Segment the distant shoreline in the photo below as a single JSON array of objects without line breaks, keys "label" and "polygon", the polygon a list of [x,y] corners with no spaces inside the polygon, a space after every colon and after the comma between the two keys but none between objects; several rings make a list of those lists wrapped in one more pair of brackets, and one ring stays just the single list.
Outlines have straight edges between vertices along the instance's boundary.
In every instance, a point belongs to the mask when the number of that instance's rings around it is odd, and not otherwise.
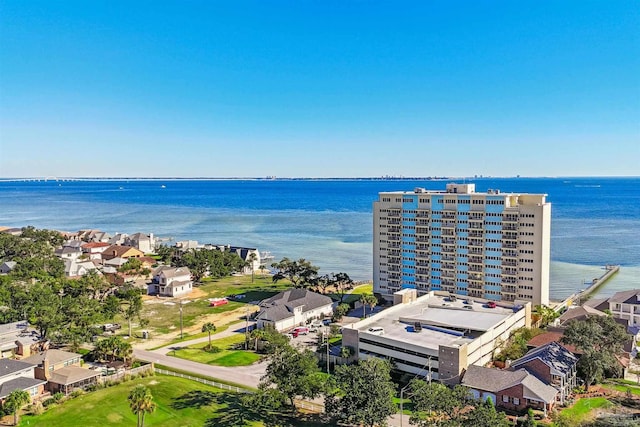
[{"label": "distant shoreline", "polygon": [[102,181],[220,181],[428,181],[461,180],[506,179],[539,179],[543,178],[554,179],[585,179],[594,178],[601,179],[640,178],[640,176],[486,176],[431,176],[417,177],[395,176],[361,177],[51,177],[14,177],[0,178],[0,182],[29,182]]}]

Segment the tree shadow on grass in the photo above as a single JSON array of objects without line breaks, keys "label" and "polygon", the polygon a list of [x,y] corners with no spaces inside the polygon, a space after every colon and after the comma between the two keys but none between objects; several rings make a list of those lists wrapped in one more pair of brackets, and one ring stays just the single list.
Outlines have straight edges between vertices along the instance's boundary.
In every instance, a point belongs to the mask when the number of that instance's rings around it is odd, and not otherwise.
[{"label": "tree shadow on grass", "polygon": [[218,394],[212,392],[199,390],[194,390],[177,397],[171,405],[173,409],[178,409],[194,408],[199,409],[204,406],[208,406],[217,401]]},{"label": "tree shadow on grass", "polygon": [[257,421],[262,421],[266,427],[312,427],[332,425],[327,423],[321,415],[292,412],[290,408],[283,408],[277,411],[272,411],[262,407],[256,407],[250,399],[246,399],[248,396],[229,393],[216,394],[216,403],[224,407],[205,422],[204,427],[236,427],[249,425],[249,423]]}]

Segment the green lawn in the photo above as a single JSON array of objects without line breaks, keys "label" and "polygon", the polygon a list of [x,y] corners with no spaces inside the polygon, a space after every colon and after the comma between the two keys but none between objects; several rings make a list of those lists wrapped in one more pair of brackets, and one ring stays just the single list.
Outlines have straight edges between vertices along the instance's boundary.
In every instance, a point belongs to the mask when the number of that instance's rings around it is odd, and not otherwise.
[{"label": "green lawn", "polygon": [[244,342],[245,338],[245,334],[237,334],[218,340],[212,340],[212,346],[220,347],[221,351],[217,353],[204,352],[203,348],[208,345],[208,342],[198,344],[177,350],[171,353],[173,356],[197,362],[221,366],[245,366],[250,365],[256,362],[260,359],[260,355],[249,351],[234,349],[237,345]]},{"label": "green lawn", "polygon": [[[175,377],[160,375],[141,379],[89,393],[50,408],[43,414],[36,416],[24,415],[21,419],[20,427],[90,427],[94,426],[129,427],[136,424],[136,417],[129,409],[127,398],[129,391],[138,384],[143,384],[150,389],[157,407],[154,413],[145,415],[145,427],[161,426],[166,427],[199,427],[263,426],[262,418],[263,414],[253,413],[239,405],[238,396],[197,382]],[[304,421],[300,419],[289,419],[285,416],[279,416],[279,420],[285,420],[284,426],[296,426],[313,427],[323,425],[318,422]],[[244,414],[246,422],[242,425],[239,421],[240,414]]]},{"label": "green lawn", "polygon": [[609,384],[603,384],[602,387],[614,390],[624,393],[626,393],[630,390],[633,395],[640,395],[640,388],[636,383],[630,384],[622,383],[624,384],[618,384],[613,383]]},{"label": "green lawn", "polygon": [[[279,292],[290,287],[290,283],[286,280],[273,284],[270,276],[263,277],[256,275],[252,284],[250,276],[234,276],[217,279],[206,279],[197,288],[207,294],[183,306],[183,327],[187,328],[197,323],[200,317],[210,314],[227,312],[244,307],[247,303],[264,299],[274,295]],[[165,334],[179,329],[180,325],[179,304],[167,305],[162,303],[148,304],[143,305],[142,317],[150,320],[149,328],[153,333]],[[246,297],[237,301],[231,301],[227,304],[216,307],[210,307],[208,298],[225,297],[242,294]],[[122,321],[124,330],[126,322]]]},{"label": "green lawn", "polygon": [[581,421],[587,420],[592,410],[610,406],[611,404],[605,397],[595,397],[593,398],[584,398],[579,400],[571,407],[562,411],[560,415],[561,419],[570,420],[578,425]]},{"label": "green lawn", "polygon": [[[343,302],[349,304],[359,300],[362,294],[373,294],[373,284],[366,284],[355,287],[349,295],[345,295]],[[334,294],[330,295],[335,298],[333,299],[339,300],[339,296]]]}]

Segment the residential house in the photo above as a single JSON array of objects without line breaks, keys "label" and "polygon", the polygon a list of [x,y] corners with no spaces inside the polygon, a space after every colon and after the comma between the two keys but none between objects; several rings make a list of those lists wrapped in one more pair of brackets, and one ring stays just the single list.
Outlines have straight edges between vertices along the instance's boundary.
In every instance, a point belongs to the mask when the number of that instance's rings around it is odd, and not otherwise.
[{"label": "residential house", "polygon": [[544,346],[552,342],[556,342],[563,346],[569,351],[578,357],[583,353],[574,346],[569,344],[565,344],[561,342],[564,335],[564,328],[557,328],[549,327],[546,332],[544,332],[532,338],[527,342],[527,346],[529,350]]},{"label": "residential house", "polygon": [[63,260],[77,260],[83,255],[81,247],[69,246],[64,246],[60,248],[57,248],[54,252],[55,255]]},{"label": "residential house", "polygon": [[93,262],[94,261],[88,260],[83,261],[74,259],[64,259],[65,271],[65,276],[69,278],[76,278],[81,277],[87,274],[92,271],[100,273]]},{"label": "residential house", "polygon": [[35,365],[27,362],[10,359],[3,359],[0,365],[0,401],[4,401],[9,394],[16,390],[25,390],[33,400],[44,393],[46,381],[34,378],[34,371]]},{"label": "residential house", "polygon": [[524,356],[516,360],[511,363],[511,369],[517,369],[524,368],[546,384],[550,385],[559,391],[557,399],[558,403],[564,405],[571,394],[577,383],[576,368],[578,358],[563,346],[556,342],[550,342],[549,344],[542,346],[530,351]]},{"label": "residential house", "polygon": [[258,328],[263,328],[270,325],[279,331],[284,331],[306,323],[312,319],[317,319],[323,316],[330,316],[333,311],[333,302],[330,297],[313,292],[306,289],[290,289],[260,302],[260,310],[256,318]]},{"label": "residential house", "polygon": [[111,245],[106,249],[102,252],[102,257],[103,261],[109,260],[115,258],[121,258],[125,259],[130,258],[139,258],[145,255],[144,253],[137,249],[130,246]]},{"label": "residential house", "polygon": [[636,289],[616,293],[608,299],[608,308],[616,319],[617,318],[627,320],[629,326],[633,326],[640,325],[640,289]]},{"label": "residential house", "polygon": [[581,306],[575,307],[569,307],[556,321],[557,324],[561,326],[566,326],[568,322],[576,320],[585,320],[590,317],[595,316],[606,316],[606,313],[595,308],[585,305]]},{"label": "residential house", "polygon": [[139,233],[135,233],[135,234],[128,236],[124,239],[124,244],[136,248],[144,253],[150,253],[154,252],[155,248],[155,239],[153,233],[149,234]]},{"label": "residential house", "polygon": [[252,248],[232,246],[227,246],[228,250],[232,253],[237,254],[246,264],[242,272],[245,274],[250,274],[255,271],[259,270],[261,263],[261,257],[259,252],[257,248]]},{"label": "residential house", "polygon": [[186,267],[179,267],[159,266],[153,273],[153,280],[148,286],[148,294],[172,297],[177,297],[185,295],[191,292],[193,284],[191,278],[190,270]]},{"label": "residential house", "polygon": [[109,239],[111,239],[111,235],[105,232],[98,230],[79,230],[78,234],[81,240],[87,242],[99,242],[108,243]]},{"label": "residential house", "polygon": [[519,413],[525,412],[529,408],[542,410],[546,413],[552,409],[556,402],[559,390],[546,384],[525,369],[511,370],[502,370],[470,365],[465,372],[461,382],[462,385],[468,387],[476,399],[485,400],[490,398],[496,407]]},{"label": "residential house", "polygon": [[17,264],[15,261],[7,261],[0,264],[0,274],[8,274],[15,269],[15,268]]},{"label": "residential house", "polygon": [[35,378],[47,381],[46,389],[52,393],[60,392],[68,394],[77,389],[82,389],[97,383],[101,373],[93,370],[81,367],[81,355],[56,349],[49,349],[22,360],[36,366],[34,372]]},{"label": "residential house", "polygon": [[128,237],[128,234],[122,233],[117,233],[107,241],[112,245],[125,246],[125,242]]},{"label": "residential house", "polygon": [[105,250],[111,246],[111,245],[105,242],[90,242],[82,245],[81,247],[84,254],[91,260],[102,260],[102,254]]},{"label": "residential house", "polygon": [[15,322],[0,325],[0,358],[14,357],[15,355],[28,356],[31,354],[32,350],[36,348],[39,342],[39,337],[35,331],[28,331],[28,324],[25,320],[20,322]]}]

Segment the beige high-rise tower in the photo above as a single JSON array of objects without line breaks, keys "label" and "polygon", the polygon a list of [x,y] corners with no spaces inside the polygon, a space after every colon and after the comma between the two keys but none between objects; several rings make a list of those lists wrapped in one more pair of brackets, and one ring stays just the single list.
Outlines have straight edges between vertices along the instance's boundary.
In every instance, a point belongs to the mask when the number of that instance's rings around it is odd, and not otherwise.
[{"label": "beige high-rise tower", "polygon": [[501,193],[498,189],[476,194],[474,184],[447,184],[445,191],[431,191],[418,187],[414,191],[382,192],[374,205],[373,262],[374,291],[388,297],[402,288],[414,288],[423,293],[433,290],[447,291],[454,294],[496,301],[525,301],[536,305],[549,303],[549,283],[551,204],[546,201],[546,194]]}]

